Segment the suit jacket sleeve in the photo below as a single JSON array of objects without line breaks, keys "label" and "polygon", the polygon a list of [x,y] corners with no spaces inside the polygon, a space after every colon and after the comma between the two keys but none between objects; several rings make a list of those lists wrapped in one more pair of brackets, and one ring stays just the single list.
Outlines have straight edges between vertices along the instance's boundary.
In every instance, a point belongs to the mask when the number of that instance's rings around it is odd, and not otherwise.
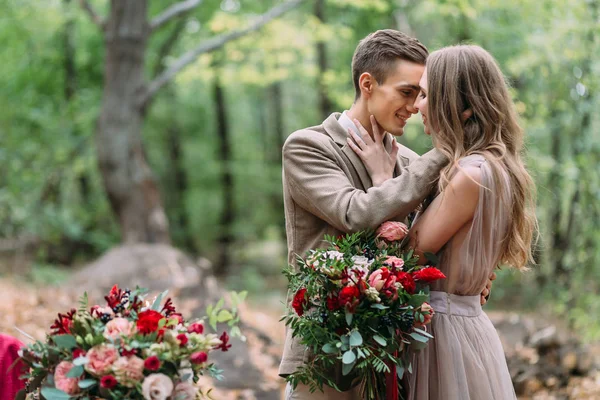
[{"label": "suit jacket sleeve", "polygon": [[366,191],[355,188],[339,164],[339,151],[333,148],[336,144],[323,134],[307,131],[300,131],[291,135],[284,146],[283,153],[284,178],[293,199],[298,205],[327,222],[338,230],[345,232],[353,232],[369,228],[374,229],[384,222],[395,217],[404,218],[417,207],[432,189],[441,169],[446,163],[445,159],[439,151],[433,150],[403,168],[400,175]]}]

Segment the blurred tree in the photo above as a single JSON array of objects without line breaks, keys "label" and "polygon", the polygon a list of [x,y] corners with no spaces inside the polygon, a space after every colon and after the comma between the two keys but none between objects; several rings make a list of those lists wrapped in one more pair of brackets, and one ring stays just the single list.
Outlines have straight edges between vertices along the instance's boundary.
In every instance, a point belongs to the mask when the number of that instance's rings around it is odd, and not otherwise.
[{"label": "blurred tree", "polygon": [[105,40],[105,75],[102,108],[98,121],[96,136],[98,160],[104,184],[111,206],[120,223],[123,243],[148,242],[169,242],[170,238],[167,217],[162,204],[160,192],[148,162],[141,135],[145,109],[158,91],[168,83],[184,68],[195,61],[200,55],[216,50],[228,42],[258,29],[268,22],[300,4],[304,0],[290,0],[273,8],[246,28],[238,29],[205,41],[182,56],[150,83],[146,82],[144,76],[147,42],[151,34],[173,19],[180,17],[200,5],[200,0],[187,0],[172,5],[149,22],[147,18],[149,2],[136,0],[111,0],[108,19],[104,21],[94,10],[88,0],[81,0],[81,4],[94,22],[102,30]]}]

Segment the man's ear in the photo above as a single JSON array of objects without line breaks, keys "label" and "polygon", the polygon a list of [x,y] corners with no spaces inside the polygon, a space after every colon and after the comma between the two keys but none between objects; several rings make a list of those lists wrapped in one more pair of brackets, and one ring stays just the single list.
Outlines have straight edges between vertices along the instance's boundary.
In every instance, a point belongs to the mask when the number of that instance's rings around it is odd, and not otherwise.
[{"label": "man's ear", "polygon": [[376,83],[374,78],[370,73],[366,72],[365,72],[360,75],[359,80],[359,86],[361,93],[361,97],[368,98],[370,97],[373,91],[373,88],[375,84]]}]

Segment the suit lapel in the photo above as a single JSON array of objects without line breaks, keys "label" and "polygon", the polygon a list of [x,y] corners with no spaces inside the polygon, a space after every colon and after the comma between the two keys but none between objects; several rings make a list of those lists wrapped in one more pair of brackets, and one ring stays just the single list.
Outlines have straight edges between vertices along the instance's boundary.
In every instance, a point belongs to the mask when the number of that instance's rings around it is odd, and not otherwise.
[{"label": "suit lapel", "polygon": [[337,121],[341,113],[333,113],[323,122],[323,126],[328,135],[341,147],[341,150],[350,162],[357,174],[363,187],[363,190],[366,190],[372,186],[372,182],[366,169],[362,161],[348,145],[346,140],[348,135]]}]

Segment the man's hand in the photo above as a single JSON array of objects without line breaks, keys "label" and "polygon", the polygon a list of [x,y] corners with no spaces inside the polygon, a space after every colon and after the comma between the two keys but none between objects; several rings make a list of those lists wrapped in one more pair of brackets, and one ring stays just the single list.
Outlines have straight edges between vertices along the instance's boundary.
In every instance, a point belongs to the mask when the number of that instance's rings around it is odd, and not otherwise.
[{"label": "man's hand", "polygon": [[495,272],[492,272],[489,277],[485,287],[481,294],[481,304],[482,306],[486,304],[491,291],[492,285],[492,281],[494,281],[497,277]]}]

